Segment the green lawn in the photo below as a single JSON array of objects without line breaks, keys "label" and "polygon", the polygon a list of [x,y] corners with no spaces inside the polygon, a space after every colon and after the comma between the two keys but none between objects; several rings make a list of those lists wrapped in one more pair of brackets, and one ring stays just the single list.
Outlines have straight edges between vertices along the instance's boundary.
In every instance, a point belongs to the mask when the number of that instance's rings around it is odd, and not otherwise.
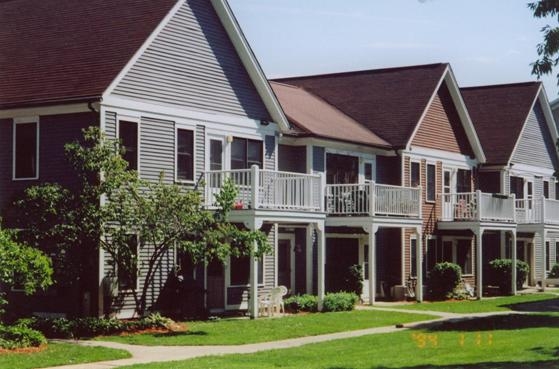
[{"label": "green lawn", "polygon": [[409,310],[428,311],[438,311],[462,314],[514,310],[519,310],[530,311],[532,306],[538,312],[537,303],[539,302],[551,300],[559,307],[559,296],[551,294],[541,293],[536,294],[532,294],[512,296],[492,298],[485,298],[481,300],[475,300],[432,302],[427,302],[394,306],[396,308]]},{"label": "green lawn", "polygon": [[256,354],[216,356],[178,362],[129,366],[128,369],[206,369],[212,368],[245,369],[269,369],[273,368],[296,369],[383,369],[391,368],[410,369],[444,368],[459,369],[489,368],[496,369],[550,369],[559,367],[559,315],[541,316],[518,315],[516,316],[501,316],[479,320],[472,319],[454,326],[450,322],[431,330],[409,330],[386,334],[381,334],[308,345],[297,348],[260,352]]},{"label": "green lawn", "polygon": [[100,337],[99,340],[107,340],[140,345],[235,345],[278,340],[337,332],[392,325],[435,318],[429,315],[378,311],[352,311],[350,312],[322,313],[288,316],[277,318],[264,318],[256,320],[238,319],[226,319],[210,322],[187,322],[188,331],[184,332],[140,334],[141,335]]},{"label": "green lawn", "polygon": [[127,351],[98,347],[87,347],[74,344],[60,343],[49,343],[46,349],[40,352],[30,353],[0,353],[0,368],[12,369],[45,368],[43,367],[76,364],[99,361],[122,359],[132,357]]}]

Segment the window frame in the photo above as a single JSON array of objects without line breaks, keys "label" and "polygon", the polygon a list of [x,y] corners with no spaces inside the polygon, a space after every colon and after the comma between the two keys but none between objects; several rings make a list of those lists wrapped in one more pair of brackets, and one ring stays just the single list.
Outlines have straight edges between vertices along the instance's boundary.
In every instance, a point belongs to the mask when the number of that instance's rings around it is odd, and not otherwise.
[{"label": "window frame", "polygon": [[[119,117],[117,123],[116,137],[118,141],[121,148],[125,148],[125,145],[122,143],[120,135],[121,131],[121,122],[136,124],[136,138],[137,142],[136,149],[136,169],[131,169],[129,164],[127,170],[135,170],[139,175],[140,171],[140,150],[141,142],[140,140],[141,136],[140,131],[141,129],[140,124],[140,120],[136,118],[126,117]],[[121,157],[126,160],[122,155],[121,153]]]},{"label": "window frame", "polygon": [[[174,169],[174,179],[176,183],[192,184],[196,182],[197,173],[196,166],[196,131],[195,127],[179,125],[175,125],[175,139],[174,158],[175,162]],[[179,154],[178,150],[179,146],[179,130],[186,131],[190,131],[192,134],[192,179],[185,179],[179,178],[178,164],[179,162]]]},{"label": "window frame", "polygon": [[550,186],[549,188],[550,183],[551,182],[547,180],[543,180],[543,182],[542,187],[543,185],[542,191],[544,198],[549,199],[549,194]]},{"label": "window frame", "polygon": [[[260,159],[261,167],[258,169],[264,169],[265,159],[264,150],[265,148],[264,141],[260,139],[249,138],[237,136],[234,136],[232,141],[229,146],[230,146],[229,151],[229,168],[232,170],[242,170],[251,169],[251,165],[249,165],[249,142],[254,142],[260,144]],[[238,168],[234,169],[232,163],[233,165],[233,145],[236,140],[243,140],[245,143],[245,151],[244,164],[244,168]]]},{"label": "window frame", "polygon": [[[435,203],[436,199],[437,178],[437,170],[436,165],[435,163],[431,163],[427,162],[425,166],[425,181],[426,185],[425,192],[425,201],[428,203]],[[433,189],[429,184],[429,167],[433,168]],[[432,194],[432,200],[431,198],[430,194],[431,196]]]},{"label": "window frame", "polygon": [[[12,181],[39,180],[40,170],[40,126],[39,117],[24,117],[20,118],[14,118],[12,126]],[[35,124],[36,134],[35,151],[35,163],[36,161],[35,175],[31,177],[16,177],[16,166],[17,152],[16,148],[17,142],[17,126],[25,124]]]}]

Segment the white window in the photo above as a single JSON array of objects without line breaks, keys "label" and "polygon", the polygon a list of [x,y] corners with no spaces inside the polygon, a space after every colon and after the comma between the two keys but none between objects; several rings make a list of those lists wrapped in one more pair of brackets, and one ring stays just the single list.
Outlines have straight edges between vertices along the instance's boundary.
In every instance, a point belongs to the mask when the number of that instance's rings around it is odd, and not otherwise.
[{"label": "white window", "polygon": [[39,175],[39,126],[38,119],[28,120],[14,120],[13,131],[13,180],[25,180],[38,179]]},{"label": "white window", "polygon": [[420,186],[421,182],[420,181],[420,163],[418,162],[411,162],[410,165],[410,186],[412,187],[416,187]]},{"label": "white window", "polygon": [[436,197],[436,168],[435,164],[427,164],[426,167],[426,201],[430,202],[434,202]]},{"label": "white window", "polygon": [[180,128],[176,130],[176,177],[177,181],[194,181],[195,174],[194,163],[194,131]]}]

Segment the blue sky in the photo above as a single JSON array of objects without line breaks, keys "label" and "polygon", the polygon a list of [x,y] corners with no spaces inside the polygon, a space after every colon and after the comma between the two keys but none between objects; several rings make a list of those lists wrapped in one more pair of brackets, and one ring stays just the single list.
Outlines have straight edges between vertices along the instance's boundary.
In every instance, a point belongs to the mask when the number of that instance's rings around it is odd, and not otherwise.
[{"label": "blue sky", "polygon": [[[461,86],[483,85],[534,80],[529,64],[537,58],[536,46],[541,40],[540,28],[554,20],[534,20],[525,0],[228,0],[268,78],[390,67],[439,62],[449,62]],[[550,101],[558,96],[556,77],[550,76],[542,79]]]}]

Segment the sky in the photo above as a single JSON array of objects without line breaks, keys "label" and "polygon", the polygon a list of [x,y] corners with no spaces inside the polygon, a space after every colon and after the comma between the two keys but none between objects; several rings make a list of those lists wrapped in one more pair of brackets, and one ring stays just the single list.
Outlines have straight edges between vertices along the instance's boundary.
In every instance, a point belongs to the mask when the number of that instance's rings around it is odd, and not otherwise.
[{"label": "sky", "polygon": [[[537,78],[531,74],[530,63],[537,59],[536,45],[542,41],[541,28],[547,24],[557,25],[557,19],[535,19],[527,6],[528,0],[228,0],[255,54],[268,78],[274,78],[445,62],[449,62],[461,87],[531,81]],[[541,78],[550,101],[558,97],[557,80],[555,74]]]}]

